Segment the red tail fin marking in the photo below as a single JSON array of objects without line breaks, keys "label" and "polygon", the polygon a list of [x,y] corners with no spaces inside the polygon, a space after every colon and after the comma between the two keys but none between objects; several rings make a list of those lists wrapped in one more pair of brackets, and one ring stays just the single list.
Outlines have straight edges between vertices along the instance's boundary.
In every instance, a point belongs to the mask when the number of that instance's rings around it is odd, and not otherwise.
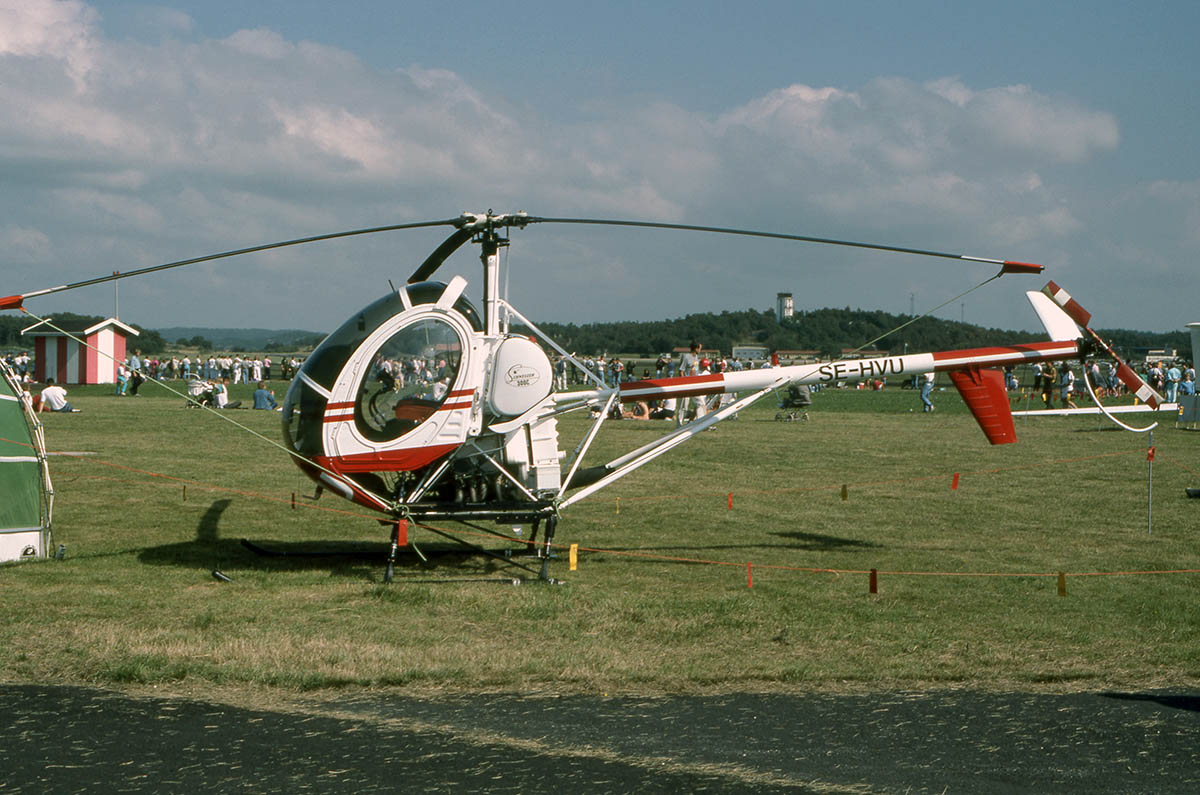
[{"label": "red tail fin marking", "polygon": [[1000,444],[1015,443],[1017,439],[1007,393],[1004,386],[1004,375],[1001,370],[972,367],[968,369],[952,371],[948,374],[990,442],[995,445]]}]

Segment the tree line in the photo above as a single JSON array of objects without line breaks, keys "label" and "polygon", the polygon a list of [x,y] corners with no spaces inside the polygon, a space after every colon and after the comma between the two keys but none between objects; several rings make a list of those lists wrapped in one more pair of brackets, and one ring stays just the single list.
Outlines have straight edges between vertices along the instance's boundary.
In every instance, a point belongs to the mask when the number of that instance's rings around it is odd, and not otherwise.
[{"label": "tree line", "polygon": [[[627,353],[652,356],[698,341],[707,349],[716,349],[727,355],[738,344],[760,344],[772,351],[785,350],[814,351],[823,358],[837,358],[843,351],[867,345],[866,350],[895,354],[1045,340],[1045,333],[1007,330],[930,317],[912,321],[912,316],[845,307],[820,309],[799,313],[779,323],[773,310],[750,310],[692,314],[673,320],[590,323],[538,323],[542,329],[568,350],[583,353]],[[1099,332],[1119,350],[1131,356],[1146,348],[1174,348],[1186,357],[1191,353],[1188,332],[1147,332],[1118,329]]]}]

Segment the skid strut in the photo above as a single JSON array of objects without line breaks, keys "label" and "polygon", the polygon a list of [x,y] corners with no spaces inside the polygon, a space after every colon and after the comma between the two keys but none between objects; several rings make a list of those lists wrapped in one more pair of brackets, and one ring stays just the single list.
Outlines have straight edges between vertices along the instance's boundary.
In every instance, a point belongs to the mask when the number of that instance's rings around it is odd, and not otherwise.
[{"label": "skid strut", "polygon": [[545,527],[544,540],[539,555],[542,560],[539,576],[539,580],[553,582],[553,578],[549,577],[549,562],[552,552],[552,545],[558,520],[557,516],[551,515],[546,518]]},{"label": "skid strut", "polygon": [[384,583],[390,583],[393,581],[395,565],[397,553],[399,547],[407,544],[407,527],[408,523],[406,519],[399,519],[394,522],[392,530],[390,551],[384,578]]}]

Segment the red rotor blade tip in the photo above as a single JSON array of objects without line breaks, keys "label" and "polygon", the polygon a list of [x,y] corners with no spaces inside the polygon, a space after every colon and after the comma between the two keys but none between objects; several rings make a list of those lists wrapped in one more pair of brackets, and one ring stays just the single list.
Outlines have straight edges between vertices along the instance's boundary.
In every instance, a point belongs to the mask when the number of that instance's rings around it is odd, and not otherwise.
[{"label": "red rotor blade tip", "polygon": [[1117,375],[1130,392],[1153,409],[1157,409],[1162,401],[1161,396],[1123,361],[1119,361]]},{"label": "red rotor blade tip", "polygon": [[13,296],[0,297],[0,310],[19,309],[22,307],[22,302],[23,296],[19,295],[11,295]]},{"label": "red rotor blade tip", "polygon": [[1091,315],[1081,306],[1064,290],[1051,280],[1042,291],[1066,312],[1076,324],[1083,328],[1088,328],[1090,321]]},{"label": "red rotor blade tip", "polygon": [[1009,261],[1005,261],[1002,265],[1001,273],[1039,274],[1044,270],[1044,266],[1039,264]]}]

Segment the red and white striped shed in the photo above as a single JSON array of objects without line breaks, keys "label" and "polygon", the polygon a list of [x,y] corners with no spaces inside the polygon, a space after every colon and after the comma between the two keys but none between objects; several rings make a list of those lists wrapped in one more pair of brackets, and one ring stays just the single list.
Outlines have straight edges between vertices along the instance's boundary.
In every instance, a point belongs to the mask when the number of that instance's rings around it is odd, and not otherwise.
[{"label": "red and white striped shed", "polygon": [[58,384],[115,384],[117,363],[125,361],[127,337],[140,335],[137,330],[115,318],[108,318],[85,328],[61,327],[62,331],[46,326],[52,318],[24,329],[21,334],[34,340],[35,380],[41,382],[52,377]]}]

